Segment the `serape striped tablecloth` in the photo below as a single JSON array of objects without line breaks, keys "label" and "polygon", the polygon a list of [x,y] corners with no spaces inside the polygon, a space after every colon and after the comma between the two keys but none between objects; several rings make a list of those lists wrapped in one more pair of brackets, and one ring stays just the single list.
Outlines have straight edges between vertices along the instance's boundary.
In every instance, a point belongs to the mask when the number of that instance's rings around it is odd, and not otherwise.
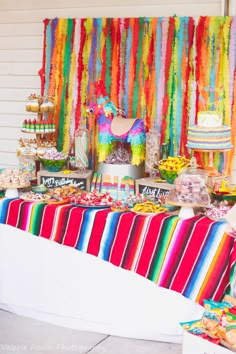
[{"label": "serape striped tablecloth", "polygon": [[203,216],[197,216],[187,219],[182,219],[177,216],[168,214],[150,215],[138,215],[132,212],[113,212],[109,209],[82,208],[71,204],[59,205],[27,202],[20,199],[3,199],[0,203],[0,223],[7,224],[41,237],[49,239],[59,243],[93,255],[111,263],[116,266],[132,271],[154,282],[158,285],[178,292],[196,302],[202,304],[203,299],[212,298],[219,301],[225,292],[229,291],[233,282],[236,254],[235,239],[226,233],[227,226],[226,222],[217,222]]}]

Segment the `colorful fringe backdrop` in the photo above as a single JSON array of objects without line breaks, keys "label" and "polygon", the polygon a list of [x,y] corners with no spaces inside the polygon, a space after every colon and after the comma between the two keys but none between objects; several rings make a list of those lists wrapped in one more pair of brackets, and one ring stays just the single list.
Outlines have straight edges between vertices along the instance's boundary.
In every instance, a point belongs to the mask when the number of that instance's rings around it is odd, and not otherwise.
[{"label": "colorful fringe backdrop", "polygon": [[[236,127],[236,17],[202,17],[196,18],[184,17],[158,18],[98,18],[76,19],[45,19],[43,67],[40,73],[42,81],[42,94],[55,95],[55,119],[57,127],[57,144],[60,151],[68,151],[74,131],[85,117],[87,104],[96,101],[93,82],[103,80],[110,98],[116,106],[124,110],[127,117],[142,117],[148,129],[155,126],[161,134],[161,142],[169,143],[171,154],[189,154],[186,145],[188,124],[196,122],[196,115],[198,110],[215,107],[222,112],[225,124],[232,124],[233,143],[235,143]],[[230,172],[230,158],[223,160],[221,154],[215,154],[215,163],[221,170],[226,167]],[[95,157],[96,142],[90,145],[90,164],[94,165]],[[90,141],[94,142],[94,129],[90,129],[91,137]],[[206,163],[207,156],[203,154],[199,158],[204,158]]]}]

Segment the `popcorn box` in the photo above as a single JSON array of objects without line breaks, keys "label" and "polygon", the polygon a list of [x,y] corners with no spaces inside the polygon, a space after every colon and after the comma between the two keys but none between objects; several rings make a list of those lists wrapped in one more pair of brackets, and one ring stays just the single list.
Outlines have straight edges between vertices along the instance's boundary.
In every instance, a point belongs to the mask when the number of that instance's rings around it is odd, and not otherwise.
[{"label": "popcorn box", "polygon": [[233,351],[228,349],[220,345],[217,345],[208,341],[208,340],[203,339],[192,334],[185,331],[183,337],[182,354],[231,354],[235,352]]},{"label": "popcorn box", "polygon": [[135,183],[135,191],[137,195],[139,193],[154,197],[157,201],[161,196],[165,196],[169,195],[171,188],[173,188],[173,185],[165,182],[158,182],[158,178],[140,178],[142,179],[137,179]]},{"label": "popcorn box", "polygon": [[54,188],[63,186],[68,185],[72,185],[79,188],[83,190],[90,191],[92,175],[93,171],[89,170],[84,172],[85,173],[74,172],[70,173],[58,172],[49,172],[44,170],[40,170],[37,174],[37,181],[38,185],[43,184],[48,188]]}]

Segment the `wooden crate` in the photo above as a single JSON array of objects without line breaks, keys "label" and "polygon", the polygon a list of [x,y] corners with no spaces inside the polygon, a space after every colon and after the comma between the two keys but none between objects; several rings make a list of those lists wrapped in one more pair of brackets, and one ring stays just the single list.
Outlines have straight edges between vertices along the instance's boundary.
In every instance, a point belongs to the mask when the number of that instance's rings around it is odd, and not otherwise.
[{"label": "wooden crate", "polygon": [[137,179],[135,183],[135,192],[136,194],[140,193],[144,194],[148,196],[154,196],[157,201],[161,196],[165,196],[169,195],[170,189],[173,188],[173,185],[165,182],[156,182],[157,179],[153,178],[144,178],[140,179]]},{"label": "wooden crate", "polygon": [[91,186],[91,182],[93,171],[89,170],[82,174],[75,172],[67,173],[63,173],[63,171],[57,172],[49,172],[45,170],[40,170],[37,174],[37,179],[38,185],[43,184],[48,188],[54,188],[63,186],[68,185],[72,185],[77,187],[83,190],[90,191]]}]

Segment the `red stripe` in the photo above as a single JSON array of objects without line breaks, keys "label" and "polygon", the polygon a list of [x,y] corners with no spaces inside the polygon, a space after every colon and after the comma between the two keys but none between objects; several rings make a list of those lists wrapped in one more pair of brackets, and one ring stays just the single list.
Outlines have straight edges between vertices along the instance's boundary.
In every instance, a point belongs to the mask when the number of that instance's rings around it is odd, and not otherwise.
[{"label": "red stripe", "polygon": [[24,202],[22,199],[16,199],[18,200],[13,200],[9,203],[7,216],[6,219],[6,224],[16,227],[16,226],[18,222],[19,214],[19,210],[21,206]]},{"label": "red stripe", "polygon": [[54,228],[54,230],[56,229],[56,233],[53,232],[54,241],[59,242],[57,243],[62,243],[64,232],[66,228],[68,220],[68,214],[70,210],[73,207],[70,205],[62,205],[64,206],[59,206],[56,213],[60,215],[58,216],[57,214],[56,218],[56,219],[58,223],[56,228]]},{"label": "red stripe", "polygon": [[155,249],[162,229],[163,222],[166,218],[166,214],[161,214],[156,217],[152,218],[147,230],[142,249],[140,253],[140,257],[137,264],[136,272],[141,275],[146,277],[147,276],[150,264],[150,260]]},{"label": "red stripe", "polygon": [[[211,298],[217,301],[222,300],[222,294],[224,294],[227,288],[230,284],[230,271],[231,271],[230,267],[231,263],[228,257],[230,252],[233,248],[235,243],[235,239],[226,235],[224,237],[224,245],[222,248],[223,252],[217,255],[217,260],[214,264],[214,270],[208,280],[207,285],[201,295],[201,299],[207,299]],[[225,269],[225,273],[223,272]]]},{"label": "red stripe", "polygon": [[83,216],[86,209],[82,208],[75,207],[70,210],[66,231],[65,229],[65,231],[64,238],[62,242],[65,246],[75,247],[77,243],[80,231],[83,220]]},{"label": "red stripe", "polygon": [[123,257],[122,268],[129,270],[133,268],[136,255],[141,238],[143,236],[142,232],[144,228],[146,217],[141,215],[138,215],[134,220],[134,222],[132,230],[129,237],[128,242],[125,253]]},{"label": "red stripe", "polygon": [[106,220],[108,215],[110,211],[110,209],[104,209],[98,211],[95,216],[92,231],[91,229],[91,234],[88,245],[87,253],[91,254],[97,257],[99,253],[101,240],[106,223]]},{"label": "red stripe", "polygon": [[45,206],[42,216],[42,220],[37,221],[41,223],[41,228],[39,234],[39,236],[41,236],[45,238],[50,239],[54,225],[54,219],[56,211],[58,207],[57,205],[49,205]]},{"label": "red stripe", "polygon": [[213,220],[204,218],[195,223],[191,233],[188,237],[187,243],[183,244],[183,246],[180,242],[178,249],[178,253],[182,255],[179,263],[174,265],[175,261],[175,257],[173,257],[173,267],[176,272],[173,278],[172,277],[172,282],[170,287],[171,289],[182,293],[185,288],[186,284],[191,273],[195,266],[195,264],[199,256],[200,251],[208,237],[209,231],[210,231],[210,227],[214,222]]},{"label": "red stripe", "polygon": [[134,219],[138,216],[130,212],[129,213],[125,213],[120,216],[119,223],[116,230],[116,235],[113,241],[113,244],[111,248],[110,256],[109,261],[115,265],[120,266],[122,262],[123,256],[126,249],[128,238],[129,240],[130,231],[133,225]]},{"label": "red stripe", "polygon": [[[188,240],[191,236],[192,230],[195,225],[198,221],[197,222],[196,217],[193,218],[184,220],[181,221],[180,229],[179,227],[178,232],[178,233],[174,235],[173,241],[172,241],[174,246],[171,251],[171,258],[165,261],[165,263],[163,266],[164,271],[162,277],[162,278],[158,283],[158,285],[168,288],[170,287],[171,283],[172,280],[175,275],[176,269],[181,259],[182,254],[184,250],[186,247]],[[170,244],[171,248],[172,244]]]}]

